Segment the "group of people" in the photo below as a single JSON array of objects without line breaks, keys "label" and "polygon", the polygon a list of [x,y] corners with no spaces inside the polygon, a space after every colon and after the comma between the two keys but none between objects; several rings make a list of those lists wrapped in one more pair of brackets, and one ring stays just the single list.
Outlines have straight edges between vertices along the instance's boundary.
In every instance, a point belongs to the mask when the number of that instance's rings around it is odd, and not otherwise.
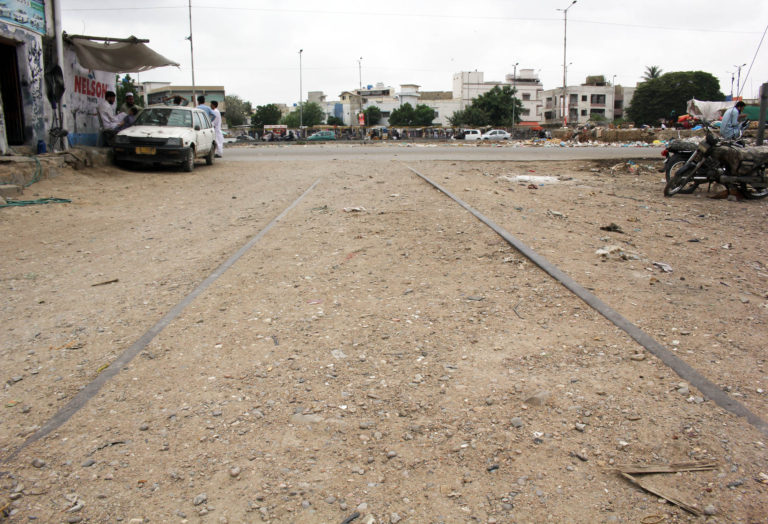
[{"label": "group of people", "polygon": [[[130,92],[126,93],[124,102],[119,109],[115,109],[116,93],[112,91],[107,91],[103,100],[98,103],[98,114],[106,141],[110,146],[113,142],[114,136],[120,131],[134,124],[139,113],[140,108],[135,102],[134,94]],[[217,100],[211,101],[210,106],[206,104],[205,97],[201,95],[197,97],[198,107],[208,115],[214,129],[216,146],[215,157],[221,158],[223,151],[223,135],[221,127],[222,119]],[[173,99],[173,105],[183,105],[184,98],[176,94]]]},{"label": "group of people", "polygon": [[118,112],[115,107],[116,95],[114,91],[107,91],[103,100],[100,101],[97,109],[99,117],[107,143],[111,144],[113,138],[116,133],[128,127],[134,123],[138,115],[140,108],[136,105],[133,93],[126,93],[125,102],[120,107]]}]

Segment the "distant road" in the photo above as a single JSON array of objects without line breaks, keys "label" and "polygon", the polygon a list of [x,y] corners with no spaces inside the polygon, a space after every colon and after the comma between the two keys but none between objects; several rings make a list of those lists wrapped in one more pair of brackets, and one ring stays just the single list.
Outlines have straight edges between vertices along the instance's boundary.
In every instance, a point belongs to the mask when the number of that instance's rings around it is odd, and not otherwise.
[{"label": "distant road", "polygon": [[510,145],[484,145],[409,143],[364,144],[339,142],[331,143],[299,145],[295,144],[265,144],[227,147],[224,152],[224,160],[248,162],[252,161],[295,160],[325,160],[337,158],[359,159],[372,158],[379,160],[389,158],[413,161],[428,160],[487,161],[575,160],[586,159],[661,159],[662,147],[622,147],[618,146],[570,147],[533,147]]}]

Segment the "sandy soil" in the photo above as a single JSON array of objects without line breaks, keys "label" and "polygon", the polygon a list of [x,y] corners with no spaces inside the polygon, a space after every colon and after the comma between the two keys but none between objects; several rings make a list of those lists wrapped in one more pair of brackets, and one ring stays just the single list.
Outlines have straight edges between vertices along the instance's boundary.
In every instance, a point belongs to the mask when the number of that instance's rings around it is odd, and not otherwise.
[{"label": "sandy soil", "polygon": [[[70,198],[74,202],[0,210],[3,302],[0,351],[4,384],[0,398],[0,500],[7,522],[415,522],[765,522],[768,506],[766,435],[713,403],[466,212],[394,160],[346,160],[341,156],[326,161],[222,162],[187,173],[126,171],[110,168],[73,172],[34,185],[24,196]],[[663,198],[660,172],[609,168],[617,161],[535,162],[419,162],[407,164],[443,185],[544,256],[764,419],[768,416],[765,342],[768,338],[767,201],[711,200],[702,193]],[[318,180],[312,191],[187,308],[70,420],[44,438],[12,453],[210,274]],[[617,465],[668,463],[714,461],[714,470],[643,476],[661,492],[711,514],[699,518],[621,478]],[[553,182],[521,181],[517,176],[552,176]],[[601,230],[614,223],[622,232]]]}]

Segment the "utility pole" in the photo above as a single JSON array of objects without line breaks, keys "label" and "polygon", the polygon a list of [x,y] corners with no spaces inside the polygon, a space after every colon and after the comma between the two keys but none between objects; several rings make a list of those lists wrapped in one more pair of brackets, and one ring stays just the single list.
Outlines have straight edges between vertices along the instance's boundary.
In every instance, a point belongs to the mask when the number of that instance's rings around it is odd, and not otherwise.
[{"label": "utility pole", "polygon": [[761,85],[760,94],[760,104],[759,121],[757,133],[757,145],[759,146],[763,145],[763,141],[765,128],[765,123],[768,116],[768,82]]},{"label": "utility pole", "polygon": [[516,101],[515,90],[516,92],[516,69],[520,62],[516,62],[513,66],[513,101],[512,124],[514,128],[515,123]]},{"label": "utility pole", "polygon": [[190,30],[189,34],[188,39],[190,43],[191,63],[192,87],[192,102],[193,106],[196,106],[197,102],[196,88],[195,84],[194,61],[193,43],[192,30],[192,21],[191,0],[188,0],[189,16],[189,24]]},{"label": "utility pole", "polygon": [[300,119],[300,123],[299,134],[301,133],[301,129],[303,126],[303,96],[302,73],[302,57],[303,49],[300,49],[298,53],[299,54],[300,76],[300,94],[299,99]]},{"label": "utility pole", "polygon": [[573,0],[571,4],[566,9],[556,9],[559,11],[563,11],[564,17],[564,40],[563,75],[563,102],[562,106],[563,120],[563,126],[567,126],[567,114],[566,112],[567,106],[566,102],[567,98],[567,60],[566,56],[567,42],[567,12],[578,0]]}]

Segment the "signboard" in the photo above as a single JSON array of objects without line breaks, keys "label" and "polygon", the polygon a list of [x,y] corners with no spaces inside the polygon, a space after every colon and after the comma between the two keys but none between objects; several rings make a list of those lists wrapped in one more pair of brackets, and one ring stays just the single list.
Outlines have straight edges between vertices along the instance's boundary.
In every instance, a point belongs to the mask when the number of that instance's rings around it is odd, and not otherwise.
[{"label": "signboard", "polygon": [[358,114],[358,122],[361,126],[365,125],[365,114],[361,112],[361,113]]},{"label": "signboard", "polygon": [[106,91],[115,91],[116,77],[115,73],[91,70],[83,68],[78,62],[76,54],[71,46],[65,46],[65,74],[66,88],[63,101],[66,125],[70,132],[69,139],[72,144],[87,145],[97,145],[99,132],[101,127],[97,114],[98,105],[100,101],[104,99]]},{"label": "signboard", "polygon": [[0,0],[0,21],[2,21],[21,26],[31,31],[41,34],[46,34],[45,9],[45,0]]}]

